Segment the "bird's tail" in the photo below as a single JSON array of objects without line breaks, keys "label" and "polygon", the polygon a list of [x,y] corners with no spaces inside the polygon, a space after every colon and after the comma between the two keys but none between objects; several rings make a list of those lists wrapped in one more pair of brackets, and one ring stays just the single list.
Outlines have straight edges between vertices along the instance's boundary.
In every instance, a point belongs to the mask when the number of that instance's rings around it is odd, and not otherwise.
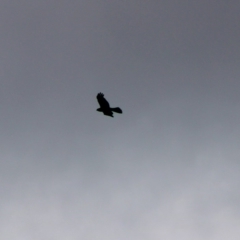
[{"label": "bird's tail", "polygon": [[114,108],[111,108],[111,111],[118,113],[122,113],[122,110],[118,107]]}]

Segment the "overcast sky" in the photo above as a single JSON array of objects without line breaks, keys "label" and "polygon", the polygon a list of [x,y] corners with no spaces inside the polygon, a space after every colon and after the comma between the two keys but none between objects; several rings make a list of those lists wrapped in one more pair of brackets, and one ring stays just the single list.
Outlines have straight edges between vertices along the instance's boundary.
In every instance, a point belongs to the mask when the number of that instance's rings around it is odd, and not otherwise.
[{"label": "overcast sky", "polygon": [[[1,0],[0,5],[0,215],[0,238],[8,240],[188,240],[237,240],[240,234],[240,40],[240,0],[234,0],[156,0],[69,0]],[[102,91],[113,107],[122,107],[123,115],[116,113],[114,119],[96,111],[99,106],[95,96]]]}]

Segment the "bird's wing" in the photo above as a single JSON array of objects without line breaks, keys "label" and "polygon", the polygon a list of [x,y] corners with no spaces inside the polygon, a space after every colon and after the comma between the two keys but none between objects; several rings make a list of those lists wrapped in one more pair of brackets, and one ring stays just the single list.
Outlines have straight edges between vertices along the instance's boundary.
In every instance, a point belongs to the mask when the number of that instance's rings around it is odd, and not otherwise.
[{"label": "bird's wing", "polygon": [[98,93],[97,98],[99,104],[101,108],[109,108],[110,106],[108,102],[104,97],[104,94],[102,93]]},{"label": "bird's wing", "polygon": [[118,108],[120,107],[114,107],[116,108],[111,108],[112,111],[118,113],[122,113],[122,109]]}]

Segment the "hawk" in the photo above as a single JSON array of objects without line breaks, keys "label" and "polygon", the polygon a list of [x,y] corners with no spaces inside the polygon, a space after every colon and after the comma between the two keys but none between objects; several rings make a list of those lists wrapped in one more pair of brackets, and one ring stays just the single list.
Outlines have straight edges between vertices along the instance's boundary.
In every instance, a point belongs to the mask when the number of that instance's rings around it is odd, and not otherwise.
[{"label": "hawk", "polygon": [[113,112],[120,113],[122,113],[122,111],[119,107],[111,108],[108,102],[104,97],[104,94],[100,92],[100,93],[97,94],[97,97],[96,97],[100,106],[101,107],[97,109],[97,111],[102,112],[103,112],[103,114],[108,116],[113,117]]}]

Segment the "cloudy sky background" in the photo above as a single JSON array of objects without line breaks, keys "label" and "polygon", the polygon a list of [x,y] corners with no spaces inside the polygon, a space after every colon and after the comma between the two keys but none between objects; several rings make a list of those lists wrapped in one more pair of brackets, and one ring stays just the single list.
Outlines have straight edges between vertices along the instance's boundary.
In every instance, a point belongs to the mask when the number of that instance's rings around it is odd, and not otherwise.
[{"label": "cloudy sky background", "polygon": [[[161,1],[132,0],[128,1],[111,0],[51,0],[0,0],[0,128],[0,238],[11,240],[96,240],[161,240],[236,240],[240,234],[240,129],[239,125],[240,119],[240,47],[239,14],[240,4],[239,0]],[[115,114],[115,118],[106,117],[95,111],[98,106],[95,96],[101,90],[112,105],[123,108],[123,115]]]}]

